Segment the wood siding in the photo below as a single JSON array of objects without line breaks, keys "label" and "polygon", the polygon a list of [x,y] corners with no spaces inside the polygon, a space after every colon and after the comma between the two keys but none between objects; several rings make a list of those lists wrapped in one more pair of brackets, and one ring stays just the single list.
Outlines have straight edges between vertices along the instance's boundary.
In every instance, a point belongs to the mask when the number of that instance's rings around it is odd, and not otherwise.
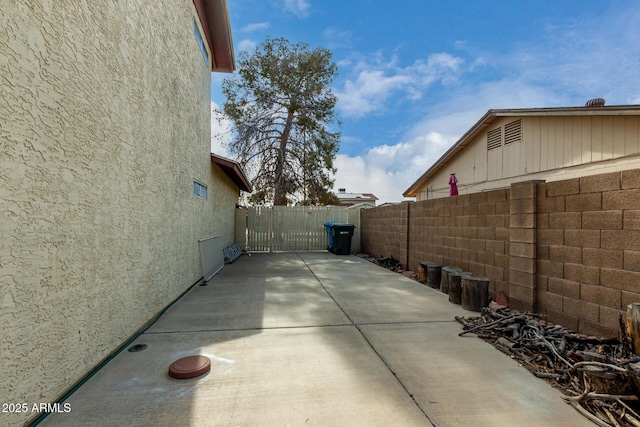
[{"label": "wood siding", "polygon": [[[448,178],[450,173],[456,173],[460,194],[508,187],[511,183],[531,179],[543,179],[551,181],[600,173],[627,170],[640,167],[640,117],[628,115],[606,116],[551,116],[499,117],[481,133],[452,161],[423,186],[418,193],[418,201],[449,196]],[[522,140],[487,151],[487,132],[504,126],[518,119],[522,119]]]}]

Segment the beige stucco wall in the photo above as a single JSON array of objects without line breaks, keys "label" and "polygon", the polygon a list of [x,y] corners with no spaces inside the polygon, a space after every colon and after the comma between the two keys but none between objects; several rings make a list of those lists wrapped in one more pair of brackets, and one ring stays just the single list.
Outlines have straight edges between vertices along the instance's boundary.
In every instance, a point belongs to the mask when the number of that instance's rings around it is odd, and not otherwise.
[{"label": "beige stucco wall", "polygon": [[[192,32],[195,13],[192,0],[60,1],[56,0],[4,1],[0,18],[0,202],[0,335],[3,341],[0,356],[0,392],[3,402],[52,402],[150,320],[157,313],[202,276],[197,239],[220,233],[227,243],[233,243],[233,215],[238,190],[210,159],[210,67],[204,60]],[[193,179],[208,186],[208,200],[193,197]]]},{"label": "beige stucco wall", "polygon": [[487,151],[487,132],[520,118],[518,117],[498,117],[451,161],[427,182],[418,192],[417,201],[449,196],[449,173],[456,173],[460,195],[501,188],[508,188],[512,183],[530,180],[543,179],[549,182],[592,175],[640,168],[640,117],[636,115],[606,116],[522,117],[522,142]]}]

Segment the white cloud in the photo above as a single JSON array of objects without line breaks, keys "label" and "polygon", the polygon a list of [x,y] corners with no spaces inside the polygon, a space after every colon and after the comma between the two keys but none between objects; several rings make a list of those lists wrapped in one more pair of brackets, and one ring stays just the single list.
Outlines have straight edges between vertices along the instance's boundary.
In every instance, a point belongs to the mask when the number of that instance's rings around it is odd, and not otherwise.
[{"label": "white cloud", "polygon": [[323,36],[326,41],[326,47],[331,50],[346,49],[351,49],[353,46],[353,36],[352,32],[347,30],[343,30],[333,27],[327,27],[323,32]]},{"label": "white cloud", "polygon": [[385,103],[390,97],[403,94],[410,99],[414,100],[419,99],[427,88],[439,80],[444,85],[457,79],[463,60],[447,53],[437,53],[429,55],[426,61],[418,60],[411,65],[403,68],[397,66],[397,57],[387,60],[378,52],[374,61],[368,62],[359,62],[354,68],[355,77],[345,81],[342,88],[334,91],[340,100],[336,108],[346,117],[358,118],[368,114],[383,111],[385,107]]},{"label": "white cloud", "polygon": [[360,117],[374,111],[382,109],[383,104],[391,95],[395,90],[399,90],[411,84],[411,80],[408,76],[394,75],[386,76],[383,70],[365,70],[360,72],[355,81],[348,80],[344,85],[344,89],[340,91],[335,91],[339,99],[337,107],[346,117]]},{"label": "white cloud", "polygon": [[409,67],[405,70],[412,75],[416,75],[420,80],[419,82],[421,87],[425,87],[438,80],[446,84],[456,79],[456,74],[465,60],[447,53],[437,53],[429,55],[426,63],[422,61],[418,61],[411,67]]},{"label": "white cloud", "polygon": [[232,141],[233,135],[233,128],[230,120],[224,113],[216,103],[212,101],[211,104],[211,152],[224,157],[229,157],[228,144]]},{"label": "white cloud", "polygon": [[251,51],[255,49],[257,45],[257,43],[253,40],[247,39],[245,39],[240,41],[237,45],[237,50],[240,51]]},{"label": "white cloud", "polygon": [[250,32],[267,29],[271,26],[269,22],[259,22],[261,23],[257,23],[246,25],[238,31],[243,32]]},{"label": "white cloud", "polygon": [[285,0],[282,6],[285,11],[292,13],[298,17],[301,18],[305,17],[309,15],[309,11],[310,5],[307,0]]},{"label": "white cloud", "polygon": [[455,142],[455,137],[443,135],[437,132],[434,131],[394,145],[384,145],[373,147],[361,156],[338,155],[335,163],[337,170],[334,188],[346,188],[348,192],[362,192],[375,194],[379,199],[378,204],[407,200],[401,195],[421,174]]},{"label": "white cloud", "polygon": [[[608,105],[629,103],[640,95],[637,85],[629,83],[640,81],[640,28],[637,24],[640,19],[640,7],[635,3],[632,7],[611,6],[609,10],[596,18],[586,20],[548,24],[532,43],[522,44],[516,51],[500,56],[496,55],[492,58],[530,86],[544,87],[549,91],[573,100],[572,105],[583,105],[589,98],[600,97],[606,98]],[[628,93],[631,86],[633,93]],[[550,106],[546,103],[540,106]]]},{"label": "white cloud", "polygon": [[[611,12],[600,17],[598,22],[572,22],[542,27],[532,40],[519,43],[510,51],[481,51],[470,41],[455,42],[458,56],[447,53],[434,53],[405,67],[398,66],[398,57],[386,58],[379,52],[364,60],[354,56],[338,59],[342,73],[350,68],[349,78],[333,90],[340,97],[336,109],[344,118],[356,118],[375,113],[383,113],[391,102],[416,102],[434,85],[441,84],[446,91],[424,104],[425,115],[419,118],[394,141],[371,148],[359,155],[339,154],[336,159],[335,189],[344,187],[350,192],[371,192],[380,198],[380,203],[403,200],[402,193],[490,109],[583,105],[591,97],[604,97],[608,104],[640,103],[640,91],[634,83],[640,81],[640,7],[621,9],[612,6]],[[343,142],[362,143],[361,135],[344,135]],[[337,31],[330,27],[324,34],[328,40],[335,38]],[[246,44],[255,48],[255,43],[247,39]]]},{"label": "white cloud", "polygon": [[371,192],[380,199],[379,203],[403,201],[402,193],[408,188],[428,169],[469,129],[490,109],[499,108],[512,108],[548,105],[548,101],[559,102],[557,98],[552,98],[552,93],[536,86],[528,85],[517,79],[500,81],[474,85],[460,86],[450,93],[450,97],[431,106],[432,113],[425,116],[405,132],[399,143],[375,146],[359,156],[339,155],[336,159],[335,188],[345,188],[350,192]]},{"label": "white cloud", "polygon": [[[510,52],[491,52],[474,50],[472,43],[460,42],[455,44],[467,60],[445,53],[430,55],[426,61],[417,61],[405,68],[396,67],[397,60],[391,60],[392,65],[385,67],[379,56],[377,61],[361,62],[354,68],[355,75],[337,92],[340,97],[338,108],[346,117],[356,117],[383,111],[391,96],[420,97],[434,82],[457,83],[446,88],[446,96],[432,99],[426,114],[403,133],[398,142],[374,147],[359,156],[338,155],[336,162],[335,188],[345,188],[352,192],[372,192],[380,198],[380,202],[402,200],[402,192],[411,185],[490,109],[525,108],[582,105],[592,97],[604,97],[608,104],[640,103],[640,90],[630,83],[640,80],[640,26],[632,24],[640,19],[640,7],[625,11],[615,10],[601,18],[601,22],[576,22],[546,27],[533,41],[520,44]],[[474,71],[495,76],[491,79],[479,80]]]}]

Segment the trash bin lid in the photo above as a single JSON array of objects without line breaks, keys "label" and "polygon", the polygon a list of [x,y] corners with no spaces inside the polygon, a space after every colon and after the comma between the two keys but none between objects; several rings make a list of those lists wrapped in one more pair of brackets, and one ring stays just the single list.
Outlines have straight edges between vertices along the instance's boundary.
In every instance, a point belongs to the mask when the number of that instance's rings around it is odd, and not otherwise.
[{"label": "trash bin lid", "polygon": [[355,225],[348,223],[333,223],[332,227],[333,226],[335,228],[350,228],[354,229],[356,228]]}]

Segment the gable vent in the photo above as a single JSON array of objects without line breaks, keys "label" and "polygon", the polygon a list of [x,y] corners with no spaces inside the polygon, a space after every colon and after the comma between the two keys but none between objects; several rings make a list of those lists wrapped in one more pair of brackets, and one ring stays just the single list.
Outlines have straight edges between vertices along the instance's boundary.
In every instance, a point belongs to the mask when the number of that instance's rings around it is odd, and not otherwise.
[{"label": "gable vent", "polygon": [[505,125],[505,145],[507,145],[516,142],[522,142],[521,121],[520,119],[513,122],[509,123]]},{"label": "gable vent", "polygon": [[501,147],[502,143],[502,131],[501,127],[500,127],[487,132],[487,151],[497,148]]}]

